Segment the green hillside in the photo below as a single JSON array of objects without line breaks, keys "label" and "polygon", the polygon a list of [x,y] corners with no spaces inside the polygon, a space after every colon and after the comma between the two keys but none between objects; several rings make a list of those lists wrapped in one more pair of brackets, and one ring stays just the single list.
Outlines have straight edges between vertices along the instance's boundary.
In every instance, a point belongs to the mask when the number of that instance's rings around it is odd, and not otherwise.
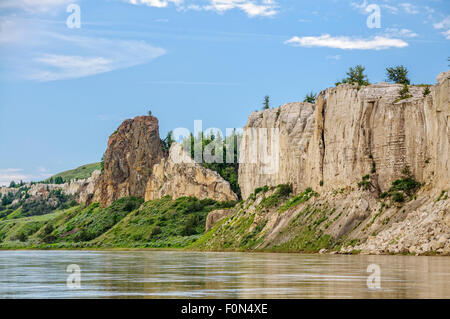
[{"label": "green hillside", "polygon": [[61,177],[64,181],[70,181],[76,179],[85,179],[90,177],[93,171],[102,169],[101,168],[101,163],[99,162],[97,163],[87,164],[79,167],[75,169],[59,173],[51,177],[46,181],[48,181],[51,179],[55,180],[57,177]]},{"label": "green hillside", "polygon": [[119,199],[107,208],[101,208],[97,202],[86,207],[77,206],[45,215],[13,219],[0,220],[0,248],[62,248],[105,247],[144,247],[161,248],[165,247],[178,248],[185,247],[197,240],[205,232],[205,220],[208,213],[213,210],[233,207],[236,202],[218,202],[209,199],[201,200],[191,197],[184,197],[173,200],[169,197],[146,202],[141,199],[131,197]]}]

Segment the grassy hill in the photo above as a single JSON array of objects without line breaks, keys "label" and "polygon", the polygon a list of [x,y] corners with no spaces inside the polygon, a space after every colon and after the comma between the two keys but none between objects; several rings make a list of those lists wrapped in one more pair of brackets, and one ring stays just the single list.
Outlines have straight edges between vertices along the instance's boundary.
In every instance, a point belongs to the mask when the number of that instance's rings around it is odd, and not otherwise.
[{"label": "grassy hill", "polygon": [[161,248],[166,247],[177,248],[186,247],[200,237],[205,232],[205,220],[208,213],[213,210],[227,208],[234,206],[236,202],[217,202],[209,199],[201,200],[190,197],[184,197],[174,200],[169,197],[143,203],[142,199],[130,197],[119,199],[107,208],[101,208],[97,202],[86,207],[77,206],[45,215],[11,219],[0,220],[0,248],[71,248],[94,247],[144,247]]},{"label": "grassy hill", "polygon": [[[51,177],[54,181],[56,177],[61,177],[64,181],[68,181],[76,179],[85,179],[90,177],[93,171],[101,169],[100,162],[97,163],[87,164],[79,167],[75,169],[59,173]],[[51,179],[49,177],[49,179],[47,181]]]}]

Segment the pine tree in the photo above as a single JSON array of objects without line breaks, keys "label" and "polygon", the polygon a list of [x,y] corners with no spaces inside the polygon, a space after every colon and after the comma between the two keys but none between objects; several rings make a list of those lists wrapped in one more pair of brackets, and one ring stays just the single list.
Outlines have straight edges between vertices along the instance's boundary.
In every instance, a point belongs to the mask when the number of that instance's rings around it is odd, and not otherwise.
[{"label": "pine tree", "polygon": [[264,98],[263,107],[264,111],[265,110],[270,108],[269,100],[269,96],[267,94]]},{"label": "pine tree", "polygon": [[387,80],[398,84],[410,84],[410,81],[408,77],[408,72],[407,68],[402,65],[394,67],[386,68],[387,76]]}]

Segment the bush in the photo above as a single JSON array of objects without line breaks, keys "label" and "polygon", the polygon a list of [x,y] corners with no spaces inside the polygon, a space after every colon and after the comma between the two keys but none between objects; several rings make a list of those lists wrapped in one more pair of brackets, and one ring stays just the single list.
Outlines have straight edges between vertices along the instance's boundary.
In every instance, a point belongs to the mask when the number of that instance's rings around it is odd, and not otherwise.
[{"label": "bush", "polygon": [[404,83],[402,89],[399,90],[399,97],[395,102],[412,97],[413,96],[409,93],[409,89],[408,84]]},{"label": "bush", "polygon": [[398,192],[394,192],[391,196],[392,196],[392,199],[396,202],[401,203],[405,201],[404,196],[402,193]]}]

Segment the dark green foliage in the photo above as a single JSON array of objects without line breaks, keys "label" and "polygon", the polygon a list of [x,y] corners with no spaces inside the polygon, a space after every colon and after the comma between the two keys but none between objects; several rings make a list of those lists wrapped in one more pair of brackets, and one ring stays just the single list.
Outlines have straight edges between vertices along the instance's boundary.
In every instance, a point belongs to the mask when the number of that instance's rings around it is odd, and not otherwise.
[{"label": "dark green foliage", "polygon": [[69,241],[82,242],[89,241],[99,236],[109,230],[131,212],[139,208],[143,201],[141,198],[128,197],[126,198],[122,198],[114,202],[108,207],[103,209],[97,204],[92,204],[77,214],[66,223],[65,223],[63,228],[59,228],[53,233],[59,238],[59,241]]},{"label": "dark green foliage", "polygon": [[269,99],[270,99],[268,95],[267,95],[264,97],[263,108],[265,110],[270,108],[270,104]]},{"label": "dark green foliage", "polygon": [[100,165],[100,169],[102,173],[104,170],[104,165],[105,153],[104,153],[101,159]]},{"label": "dark green foliage", "polygon": [[358,187],[363,189],[366,190],[370,190],[373,186],[370,180],[370,175],[366,175],[364,176],[363,176],[361,181],[358,183]]},{"label": "dark green foliage", "polygon": [[176,141],[173,139],[173,133],[171,130],[167,135],[165,139],[161,139],[161,143],[163,151],[167,153],[170,149],[171,145]]},{"label": "dark green foliage", "polygon": [[428,86],[426,86],[423,91],[423,95],[424,97],[428,96],[431,92],[430,87]]},{"label": "dark green foliage", "polygon": [[304,99],[303,102],[308,102],[314,104],[317,96],[317,94],[312,92],[308,94],[307,94]]},{"label": "dark green foliage", "polygon": [[[241,192],[238,181],[238,173],[239,169],[238,156],[238,152],[241,136],[235,132],[224,139],[220,136],[217,137],[213,135],[208,136],[204,136],[201,133],[196,139],[191,133],[190,137],[183,141],[183,145],[190,147],[191,157],[197,161],[201,161],[202,166],[216,172],[224,179],[229,182],[232,190],[240,199],[241,197]],[[219,143],[222,147],[222,163],[206,163],[203,159],[203,155],[205,148],[211,143]],[[201,145],[201,150],[202,158],[195,158],[195,144]],[[232,154],[227,154],[227,144],[234,145]],[[227,161],[227,157],[233,159]]]},{"label": "dark green foliage", "polygon": [[412,97],[413,96],[409,93],[409,89],[408,84],[404,83],[402,89],[399,90],[399,97],[395,102]]},{"label": "dark green foliage", "polygon": [[390,198],[397,203],[401,203],[405,201],[405,196],[407,196],[411,199],[413,196],[419,189],[422,185],[417,181],[416,181],[412,175],[408,166],[405,166],[402,171],[403,178],[395,180],[390,188],[387,192],[383,192],[380,196],[382,198]]},{"label": "dark green foliage", "polygon": [[310,198],[319,196],[319,194],[315,192],[312,188],[307,188],[305,191],[294,197],[281,206],[279,210],[281,212],[283,212],[291,208],[299,205],[308,201]]},{"label": "dark green foliage", "polygon": [[405,84],[409,85],[410,84],[410,80],[408,78],[408,72],[407,68],[402,65],[394,67],[386,68],[387,79],[389,82],[393,82],[399,84]]},{"label": "dark green foliage", "polygon": [[292,186],[290,185],[285,184],[282,184],[278,185],[276,190],[273,194],[269,196],[264,198],[259,205],[260,208],[269,208],[274,207],[278,205],[289,196],[292,192]]},{"label": "dark green foliage", "polygon": [[366,86],[370,84],[369,82],[366,74],[364,74],[365,69],[366,68],[361,65],[357,65],[355,68],[351,67],[347,73],[347,78],[342,79],[342,83],[357,84],[360,86]]},{"label": "dark green foliage", "polygon": [[269,188],[266,184],[264,187],[259,187],[254,190],[254,194],[256,195],[261,192],[266,192],[270,189]]},{"label": "dark green foliage", "polygon": [[147,247],[181,247],[191,243],[205,230],[206,217],[209,212],[213,210],[233,207],[237,203],[233,202],[219,202],[209,199],[200,200],[193,197],[184,197],[173,200],[167,196],[166,197],[144,203],[138,210],[131,213],[126,218],[107,233],[105,234],[104,238],[99,239],[99,243],[103,245],[120,246],[126,246],[132,243]]},{"label": "dark green foliage", "polygon": [[64,184],[65,182],[61,176],[57,176],[54,181],[54,184]]},{"label": "dark green foliage", "polygon": [[16,186],[16,185],[15,181],[11,181],[9,187],[11,188],[15,188]]},{"label": "dark green foliage", "polygon": [[14,201],[14,194],[11,192],[9,192],[3,196],[1,200],[1,204],[4,206],[6,206],[10,204]]}]

